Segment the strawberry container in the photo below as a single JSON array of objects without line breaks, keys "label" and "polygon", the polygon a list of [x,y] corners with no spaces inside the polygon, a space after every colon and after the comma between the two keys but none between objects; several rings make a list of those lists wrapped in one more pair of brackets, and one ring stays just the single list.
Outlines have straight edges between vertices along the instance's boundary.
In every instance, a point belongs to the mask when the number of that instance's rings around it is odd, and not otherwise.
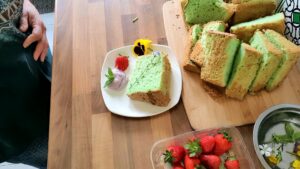
[{"label": "strawberry container", "polygon": [[192,138],[199,137],[207,135],[213,135],[217,134],[219,130],[225,130],[232,138],[232,146],[231,151],[233,151],[239,161],[241,169],[255,169],[254,164],[250,155],[247,149],[242,137],[240,133],[234,126],[230,128],[208,129],[207,130],[195,131],[190,132],[179,135],[161,140],[156,142],[152,147],[150,156],[153,168],[154,169],[169,169],[173,168],[169,165],[164,163],[163,158],[163,154],[168,146],[173,145],[184,145],[188,140]]}]

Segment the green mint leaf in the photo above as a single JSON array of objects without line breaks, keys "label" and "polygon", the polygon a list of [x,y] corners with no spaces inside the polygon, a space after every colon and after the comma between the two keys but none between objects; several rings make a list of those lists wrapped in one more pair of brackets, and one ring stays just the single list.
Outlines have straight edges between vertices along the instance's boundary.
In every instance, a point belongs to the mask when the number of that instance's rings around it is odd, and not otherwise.
[{"label": "green mint leaf", "polygon": [[292,138],[294,133],[294,130],[291,124],[289,123],[285,123],[285,129],[286,133],[289,138]]},{"label": "green mint leaf", "polygon": [[114,75],[111,68],[108,68],[108,75],[111,77],[115,76]]},{"label": "green mint leaf", "polygon": [[300,140],[300,132],[294,132],[293,136],[293,140],[296,141]]},{"label": "green mint leaf", "polygon": [[108,73],[106,74],[105,75],[107,79],[105,83],[104,88],[108,87],[113,81],[114,79],[114,75],[111,68],[108,68]]},{"label": "green mint leaf", "polygon": [[294,142],[292,138],[291,138],[286,135],[273,135],[272,138],[273,142],[278,143],[290,143]]}]

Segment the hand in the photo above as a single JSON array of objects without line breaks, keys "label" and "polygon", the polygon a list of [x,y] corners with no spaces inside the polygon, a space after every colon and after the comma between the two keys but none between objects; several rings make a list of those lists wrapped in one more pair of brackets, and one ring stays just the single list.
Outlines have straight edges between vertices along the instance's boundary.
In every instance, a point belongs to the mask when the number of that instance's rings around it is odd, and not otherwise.
[{"label": "hand", "polygon": [[46,28],[37,10],[29,0],[24,0],[23,7],[23,13],[20,22],[20,28],[19,28],[22,32],[26,32],[30,26],[32,28],[32,32],[25,40],[22,47],[26,48],[32,44],[32,43],[37,42],[37,43],[33,56],[36,61],[39,59],[43,62],[44,62],[46,56],[48,51],[49,46],[48,43],[46,35]]}]

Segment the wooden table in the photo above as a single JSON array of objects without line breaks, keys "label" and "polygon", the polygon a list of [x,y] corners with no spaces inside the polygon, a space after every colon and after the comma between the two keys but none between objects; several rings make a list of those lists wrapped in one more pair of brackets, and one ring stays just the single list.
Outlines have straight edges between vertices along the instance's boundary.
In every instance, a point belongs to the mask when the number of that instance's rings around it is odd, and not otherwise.
[{"label": "wooden table", "polygon": [[[66,169],[73,168],[80,169],[101,168],[108,169],[112,168],[121,169],[151,169],[150,152],[152,144],[160,139],[187,132],[192,130],[186,115],[182,102],[169,111],[160,115],[149,118],[135,119],[122,117],[109,113],[105,106],[100,91],[100,69],[106,52],[115,48],[131,44],[138,38],[148,38],[159,44],[167,44],[163,25],[162,6],[165,0],[56,0],[53,70],[50,130],[48,164],[49,169]],[[252,144],[252,125],[237,128],[242,134],[257,168],[262,168],[255,154]],[[136,17],[140,18],[134,24],[132,20]]]}]

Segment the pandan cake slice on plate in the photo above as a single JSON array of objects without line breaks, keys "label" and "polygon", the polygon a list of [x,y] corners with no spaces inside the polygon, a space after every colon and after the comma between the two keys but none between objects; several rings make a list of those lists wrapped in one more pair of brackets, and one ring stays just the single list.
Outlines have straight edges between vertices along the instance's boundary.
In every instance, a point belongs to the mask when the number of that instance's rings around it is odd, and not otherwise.
[{"label": "pandan cake slice on plate", "polygon": [[207,35],[207,31],[217,31],[224,32],[226,28],[226,24],[222,21],[211,21],[203,26],[202,34],[198,41],[197,41],[193,50],[190,57],[191,61],[192,61],[197,65],[201,67],[204,63],[205,58],[207,54],[207,50],[206,46],[207,40],[206,42]]},{"label": "pandan cake slice on plate", "polygon": [[279,66],[268,82],[266,88],[269,92],[275,88],[283,81],[297,61],[300,56],[300,47],[291,42],[284,37],[280,34],[272,30],[266,30],[265,33],[266,36],[269,40],[272,43],[279,49],[283,52],[283,56],[282,58]]},{"label": "pandan cake slice on plate", "polygon": [[237,99],[242,100],[247,93],[252,81],[255,77],[257,71],[259,67],[260,59],[261,61],[262,54],[254,48],[247,44],[243,43],[242,43],[235,58],[234,64],[232,70],[231,76],[225,91],[226,95],[229,97]]},{"label": "pandan cake slice on plate", "polygon": [[171,66],[168,59],[167,55],[163,54],[164,53],[155,52],[155,54],[146,55],[138,57],[132,74],[131,74],[127,88],[127,94],[131,99],[150,103],[154,105],[161,106],[167,106],[170,100],[169,95]]},{"label": "pandan cake slice on plate", "polygon": [[227,22],[231,17],[234,13],[236,5],[232,4],[228,4],[224,2],[222,1],[224,0],[181,0],[181,5],[183,10],[185,21],[189,24],[204,24],[211,21],[221,20],[222,21]]},{"label": "pandan cake slice on plate", "polygon": [[201,70],[201,79],[210,83],[221,87],[225,87],[227,84],[229,76],[231,71],[232,65],[236,51],[240,43],[240,42],[236,37],[235,35],[227,33],[215,31],[208,31],[207,33],[206,44],[207,44],[206,49],[208,50],[207,54],[208,54],[205,60],[205,64],[203,66]]},{"label": "pandan cake slice on plate", "polygon": [[274,73],[278,66],[282,57],[282,52],[273,45],[261,31],[256,31],[254,35],[250,41],[251,46],[255,48],[263,54],[262,61],[261,61],[259,69],[254,80],[253,81],[251,86],[249,90],[251,92],[256,92],[264,88],[271,77],[273,73]]},{"label": "pandan cake slice on plate", "polygon": [[261,18],[251,21],[238,24],[231,27],[230,30],[231,33],[236,34],[239,39],[245,42],[248,42],[251,38],[257,29],[261,29],[259,30],[266,29],[271,29],[282,34],[284,33],[285,26],[284,17],[283,13],[278,13],[271,16],[267,16],[263,18]]}]

